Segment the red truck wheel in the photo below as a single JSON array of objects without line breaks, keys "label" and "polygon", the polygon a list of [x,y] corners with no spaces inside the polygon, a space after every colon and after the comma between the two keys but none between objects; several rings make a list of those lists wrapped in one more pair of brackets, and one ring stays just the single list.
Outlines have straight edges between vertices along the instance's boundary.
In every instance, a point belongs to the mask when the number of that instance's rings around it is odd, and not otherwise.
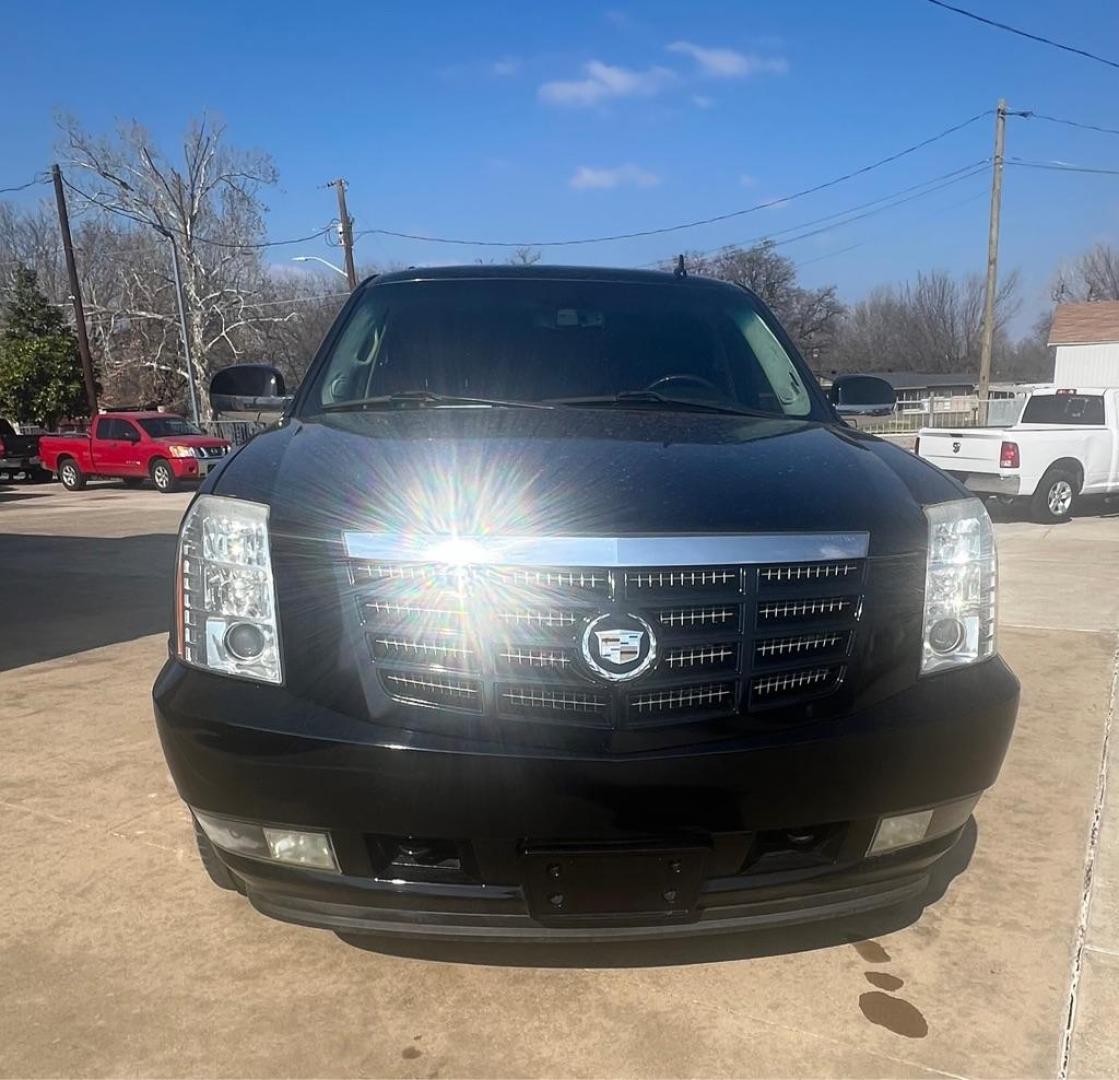
[{"label": "red truck wheel", "polygon": [[66,457],[61,459],[58,465],[58,475],[63,486],[70,491],[78,491],[85,487],[87,478],[73,458]]},{"label": "red truck wheel", "polygon": [[177,486],[177,479],[168,461],[158,457],[151,463],[150,472],[152,480],[157,490],[162,493],[169,493],[175,491]]}]

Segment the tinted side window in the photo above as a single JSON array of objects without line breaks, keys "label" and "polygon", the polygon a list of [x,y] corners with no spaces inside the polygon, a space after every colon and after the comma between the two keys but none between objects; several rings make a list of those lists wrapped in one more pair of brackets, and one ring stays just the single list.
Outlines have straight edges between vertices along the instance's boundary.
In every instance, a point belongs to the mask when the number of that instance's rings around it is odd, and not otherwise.
[{"label": "tinted side window", "polygon": [[1021,418],[1021,423],[1056,424],[1095,426],[1101,426],[1105,423],[1103,397],[1099,395],[1056,394],[1035,396],[1028,401]]},{"label": "tinted side window", "polygon": [[117,426],[117,438],[134,442],[140,441],[141,436],[135,425],[129,421],[119,420],[115,422]]},{"label": "tinted side window", "polygon": [[99,418],[97,422],[94,434],[95,438],[103,440],[111,440],[119,438],[118,432],[117,421],[105,418]]}]

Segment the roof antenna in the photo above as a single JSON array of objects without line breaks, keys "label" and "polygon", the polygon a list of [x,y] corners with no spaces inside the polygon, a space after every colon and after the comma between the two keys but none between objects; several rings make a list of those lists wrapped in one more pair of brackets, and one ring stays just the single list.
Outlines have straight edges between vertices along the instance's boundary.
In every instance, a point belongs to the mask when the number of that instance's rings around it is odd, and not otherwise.
[{"label": "roof antenna", "polygon": [[683,278],[687,277],[687,270],[685,266],[684,254],[679,254],[676,266],[674,270],[674,277],[678,278]]}]

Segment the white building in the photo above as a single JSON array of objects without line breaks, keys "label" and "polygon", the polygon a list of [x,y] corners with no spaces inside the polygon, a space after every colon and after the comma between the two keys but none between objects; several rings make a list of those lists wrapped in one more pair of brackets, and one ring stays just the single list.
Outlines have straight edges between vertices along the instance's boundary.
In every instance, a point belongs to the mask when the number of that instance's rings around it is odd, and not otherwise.
[{"label": "white building", "polygon": [[1056,351],[1053,383],[1074,388],[1078,386],[1109,387],[1119,386],[1119,300],[1060,304],[1055,311],[1048,342]]}]

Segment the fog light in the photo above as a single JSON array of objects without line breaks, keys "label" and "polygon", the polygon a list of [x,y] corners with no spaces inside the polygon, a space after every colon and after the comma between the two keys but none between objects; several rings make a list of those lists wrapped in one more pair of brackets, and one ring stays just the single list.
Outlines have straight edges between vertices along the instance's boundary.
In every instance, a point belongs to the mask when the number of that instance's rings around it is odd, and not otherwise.
[{"label": "fog light", "polygon": [[193,809],[194,815],[206,836],[215,846],[231,853],[248,857],[337,872],[339,869],[329,834],[322,832],[302,831],[233,820]]},{"label": "fog light", "polygon": [[246,661],[253,660],[260,656],[267,644],[265,636],[261,629],[255,624],[243,622],[233,623],[225,632],[225,645],[229,652],[239,660]]},{"label": "fog light", "polygon": [[323,833],[297,831],[267,827],[263,831],[272,859],[281,862],[337,871],[338,869],[329,836]]},{"label": "fog light", "polygon": [[930,809],[913,813],[888,817],[881,819],[869,852],[872,855],[921,842],[925,837],[934,812]]},{"label": "fog light", "polygon": [[979,799],[978,794],[963,799],[908,813],[884,817],[880,820],[867,855],[876,855],[947,835],[958,829],[966,823]]},{"label": "fog light", "polygon": [[960,646],[964,639],[965,633],[964,628],[958,619],[952,618],[946,618],[937,621],[930,627],[928,640],[930,646],[937,654],[944,654],[952,652]]},{"label": "fog light", "polygon": [[214,845],[232,853],[257,858],[270,858],[270,853],[261,828],[257,825],[228,819],[195,810],[194,815],[205,834]]}]

